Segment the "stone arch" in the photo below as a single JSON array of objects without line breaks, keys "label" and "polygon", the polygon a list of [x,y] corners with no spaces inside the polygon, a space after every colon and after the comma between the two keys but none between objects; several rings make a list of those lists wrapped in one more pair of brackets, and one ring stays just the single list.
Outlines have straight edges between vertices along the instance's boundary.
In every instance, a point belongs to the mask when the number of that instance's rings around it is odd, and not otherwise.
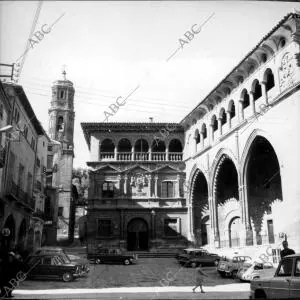
[{"label": "stone arch", "polygon": [[[254,236],[257,244],[262,244],[264,239],[262,235],[263,227],[267,226],[264,224],[267,215],[272,208],[274,202],[283,201],[282,192],[281,168],[280,157],[274,148],[274,144],[270,138],[260,130],[254,130],[249,137],[244,150],[241,161],[241,170],[243,185],[245,187],[244,196],[245,198],[246,221],[253,230]],[[264,240],[268,240],[266,236]]]},{"label": "stone arch", "polygon": [[114,152],[115,148],[115,144],[114,143],[111,139],[107,138],[105,138],[100,144],[100,151],[101,153],[106,152]]},{"label": "stone arch", "polygon": [[132,217],[127,223],[127,246],[128,250],[148,250],[149,246],[149,228],[150,228],[148,223],[144,218],[140,217]]}]

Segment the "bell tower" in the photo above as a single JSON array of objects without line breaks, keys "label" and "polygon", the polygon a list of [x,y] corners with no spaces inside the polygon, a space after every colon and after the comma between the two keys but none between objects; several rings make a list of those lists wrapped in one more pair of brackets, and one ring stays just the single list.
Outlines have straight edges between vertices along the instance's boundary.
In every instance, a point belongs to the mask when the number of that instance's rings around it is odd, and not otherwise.
[{"label": "bell tower", "polygon": [[49,137],[53,140],[58,141],[61,145],[59,150],[59,160],[54,163],[58,166],[57,167],[55,174],[58,190],[56,202],[58,207],[57,224],[57,237],[64,240],[72,238],[72,218],[72,210],[73,205],[72,196],[72,176],[74,153],[74,144],[73,140],[74,134],[74,120],[75,116],[74,107],[74,98],[75,90],[72,82],[66,79],[66,71],[62,71],[63,79],[55,81],[52,86],[52,97],[49,112]]},{"label": "bell tower", "polygon": [[74,109],[74,98],[75,90],[72,82],[66,79],[66,72],[65,70],[62,72],[63,76],[63,80],[58,80],[53,83],[52,90],[52,98],[51,105],[49,111],[49,135],[51,139],[56,140],[62,143],[63,149],[73,150],[74,120],[75,116]]}]

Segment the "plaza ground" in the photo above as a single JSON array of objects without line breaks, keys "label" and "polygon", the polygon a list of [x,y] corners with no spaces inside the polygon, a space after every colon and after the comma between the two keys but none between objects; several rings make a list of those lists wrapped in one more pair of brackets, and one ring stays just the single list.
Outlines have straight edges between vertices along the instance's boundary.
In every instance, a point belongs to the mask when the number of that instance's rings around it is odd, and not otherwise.
[{"label": "plaza ground", "polygon": [[215,267],[203,267],[203,271],[209,276],[206,280],[204,286],[205,294],[201,294],[198,288],[197,293],[193,294],[192,289],[195,283],[195,278],[196,270],[192,268],[187,268],[180,266],[174,258],[144,258],[139,260],[137,264],[128,266],[112,264],[104,264],[102,265],[90,264],[91,269],[87,277],[79,278],[72,282],[66,283],[59,280],[52,281],[44,280],[27,280],[21,283],[20,285],[14,292],[15,299],[109,299],[197,299],[201,298],[206,299],[244,299],[249,297],[250,288],[248,283],[240,283],[239,281],[227,278],[221,278],[217,272]]}]

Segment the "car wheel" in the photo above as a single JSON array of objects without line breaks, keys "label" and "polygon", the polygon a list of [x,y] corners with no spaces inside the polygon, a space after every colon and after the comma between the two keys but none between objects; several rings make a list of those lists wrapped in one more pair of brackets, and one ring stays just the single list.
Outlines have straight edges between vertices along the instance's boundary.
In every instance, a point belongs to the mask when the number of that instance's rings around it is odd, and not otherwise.
[{"label": "car wheel", "polygon": [[71,273],[67,272],[62,275],[62,280],[65,282],[69,282],[73,280],[73,277]]},{"label": "car wheel", "polygon": [[214,263],[215,266],[218,266],[219,262],[219,260],[215,260]]},{"label": "car wheel", "polygon": [[101,259],[97,258],[95,261],[96,264],[101,264],[102,263]]},{"label": "car wheel", "polygon": [[129,265],[130,264],[130,260],[129,259],[125,259],[124,261],[124,265]]},{"label": "car wheel", "polygon": [[195,268],[199,265],[195,262],[192,262],[191,265],[192,268]]}]

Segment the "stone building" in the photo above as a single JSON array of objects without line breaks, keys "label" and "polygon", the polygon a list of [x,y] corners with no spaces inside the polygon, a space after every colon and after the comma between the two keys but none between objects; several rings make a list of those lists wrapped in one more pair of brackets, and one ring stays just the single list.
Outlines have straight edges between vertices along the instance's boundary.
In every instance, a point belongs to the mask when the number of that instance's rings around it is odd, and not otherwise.
[{"label": "stone building", "polygon": [[[95,239],[96,243],[120,245],[128,249],[180,245],[185,241],[212,249],[242,249],[251,251],[270,245],[276,250],[283,239],[287,239],[291,248],[300,251],[300,187],[297,174],[300,164],[299,158],[300,146],[298,129],[300,122],[300,15],[291,12],[281,20],[225,77],[176,127],[176,131],[168,132],[167,139],[161,139],[163,146],[154,152],[153,137],[169,124],[125,123],[81,123],[91,154],[88,164],[91,168],[87,226],[90,240]],[[169,185],[176,189],[169,195]],[[172,153],[174,144],[177,154]],[[174,239],[169,238],[169,232]]]},{"label": "stone building", "polygon": [[1,246],[5,245],[12,247],[16,246],[23,250],[26,248],[31,249],[36,246],[40,246],[41,240],[41,232],[42,228],[33,215],[37,209],[33,193],[33,189],[35,182],[37,145],[39,137],[43,135],[44,131],[33,110],[22,86],[10,83],[3,83],[4,89],[10,104],[11,112],[9,119],[13,130],[8,137],[8,141],[6,147],[6,153],[5,157],[6,161],[2,176],[3,197],[1,201],[4,205],[3,217],[3,221],[0,227],[9,229],[9,235],[0,237],[2,238]]},{"label": "stone building", "polygon": [[[70,209],[72,206],[72,175],[74,152],[73,136],[74,132],[74,120],[75,116],[74,107],[74,96],[75,90],[72,82],[66,79],[66,74],[64,70],[63,75],[63,80],[58,80],[53,83],[52,90],[52,96],[51,105],[49,109],[49,136],[53,141],[57,141],[61,145],[54,146],[55,150],[53,153],[49,153],[49,159],[48,164],[53,164],[54,168],[52,186],[58,189],[57,191],[51,191],[52,203],[57,202],[53,207],[54,211],[58,206],[57,215],[58,213],[57,228],[57,239],[69,239],[70,215]],[[53,158],[55,153],[55,160],[51,162],[51,157]],[[55,200],[57,196],[59,200]]]},{"label": "stone building", "polygon": [[202,245],[208,244],[211,248],[258,248],[267,245],[278,247],[283,238],[287,238],[291,248],[300,251],[300,187],[298,183],[299,155],[300,147],[298,130],[300,123],[300,18],[298,14],[290,13],[279,22],[244,58],[180,123],[184,128],[185,135],[184,156],[188,190],[189,240]]},{"label": "stone building", "polygon": [[179,124],[156,123],[81,123],[91,156],[88,165],[91,169],[89,173],[89,189],[87,223],[87,236],[89,246],[115,246],[130,250],[148,250],[159,248],[186,246],[187,242],[188,231],[187,224],[187,208],[183,192],[183,183],[185,179],[185,166],[182,160],[184,139],[183,129]]}]

